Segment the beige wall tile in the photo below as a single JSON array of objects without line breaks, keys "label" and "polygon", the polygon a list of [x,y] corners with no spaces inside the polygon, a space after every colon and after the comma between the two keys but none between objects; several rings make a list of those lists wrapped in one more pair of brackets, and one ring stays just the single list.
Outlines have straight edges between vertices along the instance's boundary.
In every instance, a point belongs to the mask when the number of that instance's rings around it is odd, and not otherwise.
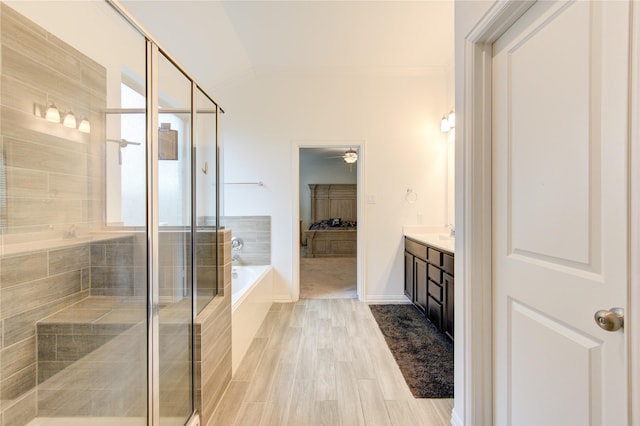
[{"label": "beige wall tile", "polygon": [[[19,314],[45,304],[49,303],[53,300],[62,298],[71,294],[81,291],[81,277],[80,270],[66,273],[34,281],[13,286],[0,290],[0,305],[2,318],[8,318]],[[20,300],[20,304],[15,302]]]},{"label": "beige wall tile", "polygon": [[35,337],[31,337],[13,345],[4,348],[0,353],[0,358],[2,361],[0,367],[0,379],[3,380],[23,369],[36,362]]},{"label": "beige wall tile", "polygon": [[7,287],[13,285],[46,277],[48,269],[48,259],[47,252],[36,252],[29,254],[0,258],[0,287]]}]

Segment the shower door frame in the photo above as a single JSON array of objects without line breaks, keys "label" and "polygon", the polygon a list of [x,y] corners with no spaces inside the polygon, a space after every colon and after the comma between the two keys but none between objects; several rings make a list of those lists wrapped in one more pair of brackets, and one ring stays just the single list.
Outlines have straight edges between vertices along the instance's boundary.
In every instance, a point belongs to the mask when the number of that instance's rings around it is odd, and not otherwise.
[{"label": "shower door frame", "polygon": [[[139,22],[124,9],[117,0],[104,0],[118,13],[143,35],[146,41],[146,86],[146,144],[147,148],[146,169],[147,267],[147,425],[152,426],[160,424],[159,335],[159,224],[158,216],[159,210],[158,152],[159,148],[158,118],[159,110],[159,58],[163,56],[191,82],[190,120],[191,130],[190,140],[191,156],[191,276],[192,306],[191,329],[191,413],[185,424],[198,424],[199,414],[195,406],[195,351],[194,324],[197,313],[197,282],[196,247],[197,211],[196,171],[197,135],[196,128],[198,111],[195,97],[198,91],[209,99],[215,106],[215,132],[216,200],[215,247],[216,265],[219,265],[219,246],[218,231],[220,227],[220,154],[219,116],[225,110],[197,83],[195,79],[178,64],[173,57],[154,40]],[[219,273],[215,274],[216,287],[215,298],[219,295]]]}]

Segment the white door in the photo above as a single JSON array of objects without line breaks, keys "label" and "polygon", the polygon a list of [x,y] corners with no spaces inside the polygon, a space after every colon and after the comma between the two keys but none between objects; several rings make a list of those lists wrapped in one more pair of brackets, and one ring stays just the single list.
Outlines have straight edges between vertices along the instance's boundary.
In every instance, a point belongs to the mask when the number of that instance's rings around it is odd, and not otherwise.
[{"label": "white door", "polygon": [[629,5],[627,1],[560,2],[542,1],[535,4],[493,44],[492,187],[493,262],[494,418],[496,424],[563,425],[627,425],[627,341],[624,329],[609,333],[595,324],[595,311],[627,306],[628,252],[628,95]]}]

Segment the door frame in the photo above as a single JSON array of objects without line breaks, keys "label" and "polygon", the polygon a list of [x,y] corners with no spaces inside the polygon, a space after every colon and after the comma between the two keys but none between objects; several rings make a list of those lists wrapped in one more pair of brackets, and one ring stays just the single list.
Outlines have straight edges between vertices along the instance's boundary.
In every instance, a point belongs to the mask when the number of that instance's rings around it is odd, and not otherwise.
[{"label": "door frame", "polygon": [[[497,0],[464,38],[464,84],[461,105],[455,105],[460,125],[456,130],[456,222],[457,226],[455,279],[462,287],[459,292],[462,308],[456,310],[456,341],[456,352],[462,353],[456,360],[456,384],[463,389],[456,393],[451,425],[493,424],[492,318],[492,196],[491,138],[492,112],[492,44],[535,3],[515,0]],[[640,59],[638,52],[640,44],[640,8],[631,3],[631,31],[629,141],[629,182],[630,202],[629,221],[630,239],[629,243],[630,255],[627,305],[625,309],[626,323],[640,324],[634,315],[640,310]],[[640,328],[630,328],[627,337],[629,368],[629,421],[640,421],[640,386],[633,387],[633,383],[640,383]]]},{"label": "door frame", "polygon": [[366,301],[365,269],[364,271],[366,251],[366,220],[364,199],[365,153],[365,140],[341,140],[307,141],[300,140],[292,142],[292,198],[293,202],[292,209],[292,241],[293,245],[292,250],[293,259],[292,264],[293,273],[292,274],[293,284],[292,301],[299,301],[300,289],[300,199],[300,148],[331,148],[348,146],[358,150],[357,171],[357,193],[356,197],[357,213],[357,272],[357,296],[360,301]]}]

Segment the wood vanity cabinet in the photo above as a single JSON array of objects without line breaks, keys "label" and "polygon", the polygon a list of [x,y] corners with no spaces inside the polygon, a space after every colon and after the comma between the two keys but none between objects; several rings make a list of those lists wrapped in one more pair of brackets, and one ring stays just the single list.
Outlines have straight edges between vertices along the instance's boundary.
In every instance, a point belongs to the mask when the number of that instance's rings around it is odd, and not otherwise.
[{"label": "wood vanity cabinet", "polygon": [[453,339],[454,335],[454,254],[444,250],[405,237],[405,293],[418,309],[440,330]]}]

